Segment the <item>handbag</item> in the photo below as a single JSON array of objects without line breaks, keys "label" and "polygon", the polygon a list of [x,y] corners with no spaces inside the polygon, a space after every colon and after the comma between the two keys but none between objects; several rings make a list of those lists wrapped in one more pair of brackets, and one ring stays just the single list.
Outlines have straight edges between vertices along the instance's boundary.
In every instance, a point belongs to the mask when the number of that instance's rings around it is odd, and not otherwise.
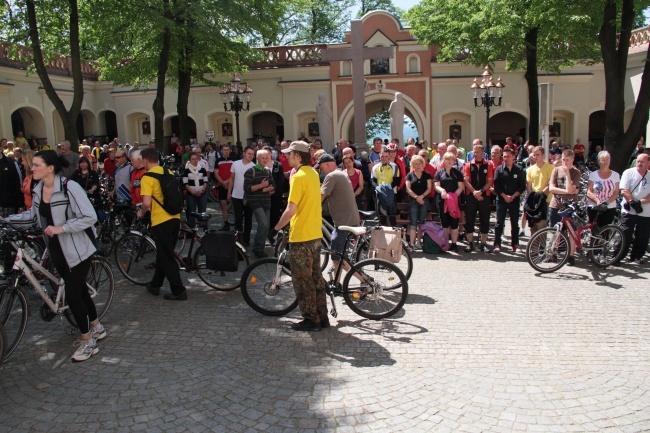
[{"label": "handbag", "polygon": [[397,263],[401,261],[402,249],[401,231],[392,229],[391,227],[380,227],[382,228],[373,230],[370,239],[368,257],[383,259],[393,263]]}]

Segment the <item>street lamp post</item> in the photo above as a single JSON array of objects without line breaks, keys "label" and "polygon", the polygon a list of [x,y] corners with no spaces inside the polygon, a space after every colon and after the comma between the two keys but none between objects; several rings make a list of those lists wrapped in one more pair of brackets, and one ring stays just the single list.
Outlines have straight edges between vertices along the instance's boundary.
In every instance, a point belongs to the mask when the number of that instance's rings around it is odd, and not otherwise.
[{"label": "street lamp post", "polygon": [[248,111],[250,107],[250,101],[253,91],[247,82],[241,82],[236,72],[233,78],[230,82],[230,86],[224,84],[220,93],[224,107],[225,112],[235,112],[236,134],[236,145],[241,146],[240,134],[239,113],[242,111]]},{"label": "street lamp post", "polygon": [[[499,77],[496,85],[493,81],[493,77],[488,65],[482,75],[482,81],[480,85],[475,78],[471,88],[473,92],[473,96],[475,107],[479,107],[484,106],[486,110],[486,140],[485,145],[487,149],[490,146],[489,131],[490,108],[493,106],[500,107],[502,102],[503,90],[505,86]],[[498,97],[498,104],[494,99]]]}]

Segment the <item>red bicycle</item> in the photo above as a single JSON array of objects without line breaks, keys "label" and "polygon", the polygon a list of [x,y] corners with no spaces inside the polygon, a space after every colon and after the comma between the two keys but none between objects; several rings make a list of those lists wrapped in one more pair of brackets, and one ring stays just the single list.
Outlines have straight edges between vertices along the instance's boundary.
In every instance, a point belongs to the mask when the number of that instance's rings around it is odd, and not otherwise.
[{"label": "red bicycle", "polygon": [[599,227],[594,223],[588,223],[584,218],[586,211],[585,206],[574,202],[569,202],[565,208],[560,212],[562,218],[561,222],[552,227],[545,228],[537,232],[531,237],[526,250],[526,256],[529,263],[535,270],[544,273],[555,272],[567,263],[570,253],[570,238],[575,245],[576,251],[586,255],[592,263],[599,267],[605,268],[619,261],[623,256],[625,249],[625,238],[623,230],[617,225],[611,224]]}]

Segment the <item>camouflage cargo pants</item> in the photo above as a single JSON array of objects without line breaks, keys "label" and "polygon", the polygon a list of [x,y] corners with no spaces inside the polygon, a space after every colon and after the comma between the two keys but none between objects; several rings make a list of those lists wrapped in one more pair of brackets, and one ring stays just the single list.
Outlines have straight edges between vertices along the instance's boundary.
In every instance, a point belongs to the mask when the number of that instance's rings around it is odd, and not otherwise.
[{"label": "camouflage cargo pants", "polygon": [[325,282],[320,269],[320,259],[321,239],[311,241],[292,243],[290,245],[290,263],[293,285],[299,304],[299,308],[302,316],[315,322],[318,323],[328,317],[325,287]]}]

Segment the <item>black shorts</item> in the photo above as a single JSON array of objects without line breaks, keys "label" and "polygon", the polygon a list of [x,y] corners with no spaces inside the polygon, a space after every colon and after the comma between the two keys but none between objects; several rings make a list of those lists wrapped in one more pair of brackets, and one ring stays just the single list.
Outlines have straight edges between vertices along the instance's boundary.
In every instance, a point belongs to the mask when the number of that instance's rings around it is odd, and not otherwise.
[{"label": "black shorts", "polygon": [[218,199],[221,201],[226,201],[227,199],[228,194],[228,190],[222,186],[219,185],[217,188],[218,194]]}]

